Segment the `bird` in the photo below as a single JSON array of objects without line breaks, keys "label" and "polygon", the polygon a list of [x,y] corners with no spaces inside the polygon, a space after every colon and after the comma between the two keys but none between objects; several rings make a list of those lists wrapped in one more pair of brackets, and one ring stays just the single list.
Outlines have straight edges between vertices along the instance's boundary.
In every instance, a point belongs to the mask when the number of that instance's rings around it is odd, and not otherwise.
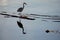
[{"label": "bird", "polygon": [[[23,7],[18,8],[17,11],[18,12],[22,12],[25,6],[26,5],[27,5],[28,4],[24,2],[23,5]],[[24,4],[25,4],[25,5],[24,5]]]},{"label": "bird", "polygon": [[48,33],[51,31],[47,30],[44,32]]},{"label": "bird", "polygon": [[25,34],[27,33],[24,32],[24,28],[22,23],[18,21],[17,22],[18,25],[21,29],[22,27],[22,33]]}]

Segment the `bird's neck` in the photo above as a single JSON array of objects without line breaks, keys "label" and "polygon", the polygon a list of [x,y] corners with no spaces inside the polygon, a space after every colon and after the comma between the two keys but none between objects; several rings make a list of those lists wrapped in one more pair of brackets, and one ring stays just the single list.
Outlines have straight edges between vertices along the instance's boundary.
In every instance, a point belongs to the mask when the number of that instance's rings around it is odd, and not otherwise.
[{"label": "bird's neck", "polygon": [[23,3],[23,7],[24,9],[24,5]]}]

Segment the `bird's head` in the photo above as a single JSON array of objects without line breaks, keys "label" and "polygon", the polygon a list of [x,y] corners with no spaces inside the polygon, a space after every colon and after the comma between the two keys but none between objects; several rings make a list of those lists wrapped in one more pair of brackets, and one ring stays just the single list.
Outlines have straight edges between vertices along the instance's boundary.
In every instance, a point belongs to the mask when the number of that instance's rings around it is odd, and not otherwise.
[{"label": "bird's head", "polygon": [[28,4],[24,2],[23,4],[27,5]]}]

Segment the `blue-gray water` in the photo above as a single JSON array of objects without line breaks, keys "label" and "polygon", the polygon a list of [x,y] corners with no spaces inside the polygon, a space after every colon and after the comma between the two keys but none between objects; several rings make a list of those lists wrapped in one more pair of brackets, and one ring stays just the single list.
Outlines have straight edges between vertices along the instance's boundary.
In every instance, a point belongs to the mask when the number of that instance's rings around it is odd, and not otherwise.
[{"label": "blue-gray water", "polygon": [[[20,19],[16,18],[3,18],[1,15],[0,18],[0,39],[3,40],[60,40],[60,34],[58,33],[47,33],[44,31],[48,29],[51,30],[59,30],[60,32],[60,22],[53,22],[50,20],[46,21],[42,21],[42,19],[40,18],[33,21],[21,19],[25,29],[25,31],[27,34],[23,35],[25,34],[22,34],[21,30],[22,32],[21,28],[19,28],[16,21]],[[2,10],[10,12],[16,12],[16,10],[20,7],[22,7],[22,4],[24,2],[25,2],[29,5],[26,5],[24,10],[23,13],[30,14],[40,14],[47,15],[45,14],[52,15],[59,15],[60,17],[60,7],[59,3],[60,5],[60,0],[16,0],[18,1],[15,0],[11,1],[13,0],[8,0],[8,4],[10,5],[2,6],[0,4],[0,12]],[[18,3],[22,3],[21,4],[20,4]],[[21,2],[19,2],[19,1],[20,1]]]}]

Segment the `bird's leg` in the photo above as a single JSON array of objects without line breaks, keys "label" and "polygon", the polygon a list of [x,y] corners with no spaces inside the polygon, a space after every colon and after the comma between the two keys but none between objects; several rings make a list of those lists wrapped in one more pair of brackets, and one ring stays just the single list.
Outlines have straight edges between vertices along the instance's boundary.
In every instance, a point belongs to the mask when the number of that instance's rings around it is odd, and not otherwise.
[{"label": "bird's leg", "polygon": [[26,34],[24,31],[24,26],[22,29],[22,33],[25,34]]}]

